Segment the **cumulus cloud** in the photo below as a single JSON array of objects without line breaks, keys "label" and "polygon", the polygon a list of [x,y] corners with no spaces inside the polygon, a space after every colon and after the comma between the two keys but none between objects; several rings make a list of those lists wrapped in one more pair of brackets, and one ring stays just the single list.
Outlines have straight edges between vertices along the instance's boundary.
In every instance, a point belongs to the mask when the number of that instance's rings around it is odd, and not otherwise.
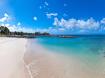
[{"label": "cumulus cloud", "polygon": [[35,29],[29,28],[28,28],[21,26],[21,23],[20,26],[18,22],[15,26],[15,23],[14,25],[8,24],[10,23],[6,23],[4,24],[3,22],[1,25],[0,23],[1,26],[5,26],[12,32],[16,31],[21,32],[21,31],[24,32],[35,32]]},{"label": "cumulus cloud", "polygon": [[8,17],[10,16],[6,13],[5,12],[4,17]]},{"label": "cumulus cloud", "polygon": [[54,22],[53,25],[58,26],[59,26],[60,20],[59,22],[58,18],[54,18]]},{"label": "cumulus cloud", "polygon": [[0,22],[7,22],[11,19],[7,13],[6,12],[2,18],[0,18]]},{"label": "cumulus cloud", "polygon": [[55,27],[49,27],[47,28],[42,28],[44,29],[37,28],[36,27],[35,32],[41,32],[41,33],[45,32],[49,32],[54,34],[58,32],[59,31],[64,31],[63,28],[56,29]]},{"label": "cumulus cloud", "polygon": [[105,19],[104,17],[101,21],[102,24],[105,24]]},{"label": "cumulus cloud", "polygon": [[[0,18],[0,26],[6,26],[9,30],[13,32],[13,31],[17,31],[30,32],[35,32],[35,30],[31,28],[27,28],[23,26],[22,25],[20,22],[16,23],[17,24],[12,24],[11,24],[11,21],[12,21],[12,22],[13,23],[13,21],[13,20],[10,19],[12,19],[12,17],[10,17],[6,12],[2,18]],[[36,20],[36,19],[35,18],[35,20]]]},{"label": "cumulus cloud", "polygon": [[32,18],[35,19],[33,20],[37,21],[37,17],[36,16]]},{"label": "cumulus cloud", "polygon": [[58,15],[58,13],[48,13],[45,15],[49,18],[51,18],[53,15],[54,17]]},{"label": "cumulus cloud", "polygon": [[69,29],[74,29],[72,28],[76,29],[74,28],[83,29],[96,29],[100,26],[100,22],[96,21],[92,18],[91,18],[87,20],[81,20],[83,19],[79,20],[72,18],[68,20],[63,19],[63,18],[59,20],[58,18],[54,18],[54,22],[53,25],[60,27],[68,28]]}]

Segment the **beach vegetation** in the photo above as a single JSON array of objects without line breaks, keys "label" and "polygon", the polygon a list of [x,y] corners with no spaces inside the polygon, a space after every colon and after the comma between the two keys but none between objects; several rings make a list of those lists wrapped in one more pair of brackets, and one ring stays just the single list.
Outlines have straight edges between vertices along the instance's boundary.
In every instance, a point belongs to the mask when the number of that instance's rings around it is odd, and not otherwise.
[{"label": "beach vegetation", "polygon": [[7,27],[3,26],[0,26],[0,34],[3,35],[9,35],[10,31]]},{"label": "beach vegetation", "polygon": [[29,32],[17,31],[12,32],[7,28],[9,27],[1,26],[0,27],[0,36],[4,36],[13,37],[20,37],[18,38],[22,37],[29,38],[33,38],[37,36],[49,36],[51,35],[47,32],[42,32],[44,33],[40,32],[30,33]]}]

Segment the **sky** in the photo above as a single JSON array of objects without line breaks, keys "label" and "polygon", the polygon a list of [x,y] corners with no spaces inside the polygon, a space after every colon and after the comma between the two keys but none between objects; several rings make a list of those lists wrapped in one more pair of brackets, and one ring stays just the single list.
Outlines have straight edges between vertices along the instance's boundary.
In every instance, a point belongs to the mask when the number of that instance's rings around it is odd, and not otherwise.
[{"label": "sky", "polygon": [[44,32],[48,32],[54,34],[105,34],[105,0],[0,0],[0,25],[7,26],[10,30],[11,31],[16,31],[33,32],[39,32],[37,31]]}]

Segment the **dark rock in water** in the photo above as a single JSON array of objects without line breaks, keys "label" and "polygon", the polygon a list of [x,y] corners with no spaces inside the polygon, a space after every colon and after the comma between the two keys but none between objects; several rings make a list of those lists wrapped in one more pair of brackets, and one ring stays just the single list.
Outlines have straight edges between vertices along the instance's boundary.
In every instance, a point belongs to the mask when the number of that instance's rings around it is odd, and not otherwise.
[{"label": "dark rock in water", "polygon": [[71,36],[70,36],[61,35],[57,37],[61,38],[75,38],[77,36]]}]

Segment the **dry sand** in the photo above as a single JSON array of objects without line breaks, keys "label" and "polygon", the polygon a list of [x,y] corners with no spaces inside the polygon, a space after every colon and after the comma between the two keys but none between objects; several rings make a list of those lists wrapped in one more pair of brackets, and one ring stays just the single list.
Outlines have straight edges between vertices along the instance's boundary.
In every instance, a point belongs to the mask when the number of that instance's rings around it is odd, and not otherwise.
[{"label": "dry sand", "polygon": [[30,78],[28,72],[27,73],[27,68],[25,67],[23,59],[25,51],[25,48],[27,41],[26,39],[18,38],[10,38],[0,37],[0,78]]},{"label": "dry sand", "polygon": [[102,69],[97,67],[94,67],[94,69],[91,69],[91,67],[89,68],[86,63],[83,62],[79,59],[75,57],[71,56],[68,57],[68,56],[60,54],[59,52],[59,54],[55,52],[51,52],[47,50],[42,46],[38,44],[37,45],[37,40],[36,43],[34,45],[30,44],[27,45],[28,49],[26,53],[24,58],[25,60],[25,62],[27,66],[30,71],[31,75],[31,78],[105,78],[104,68],[103,70],[103,68],[105,64],[103,65]]}]

